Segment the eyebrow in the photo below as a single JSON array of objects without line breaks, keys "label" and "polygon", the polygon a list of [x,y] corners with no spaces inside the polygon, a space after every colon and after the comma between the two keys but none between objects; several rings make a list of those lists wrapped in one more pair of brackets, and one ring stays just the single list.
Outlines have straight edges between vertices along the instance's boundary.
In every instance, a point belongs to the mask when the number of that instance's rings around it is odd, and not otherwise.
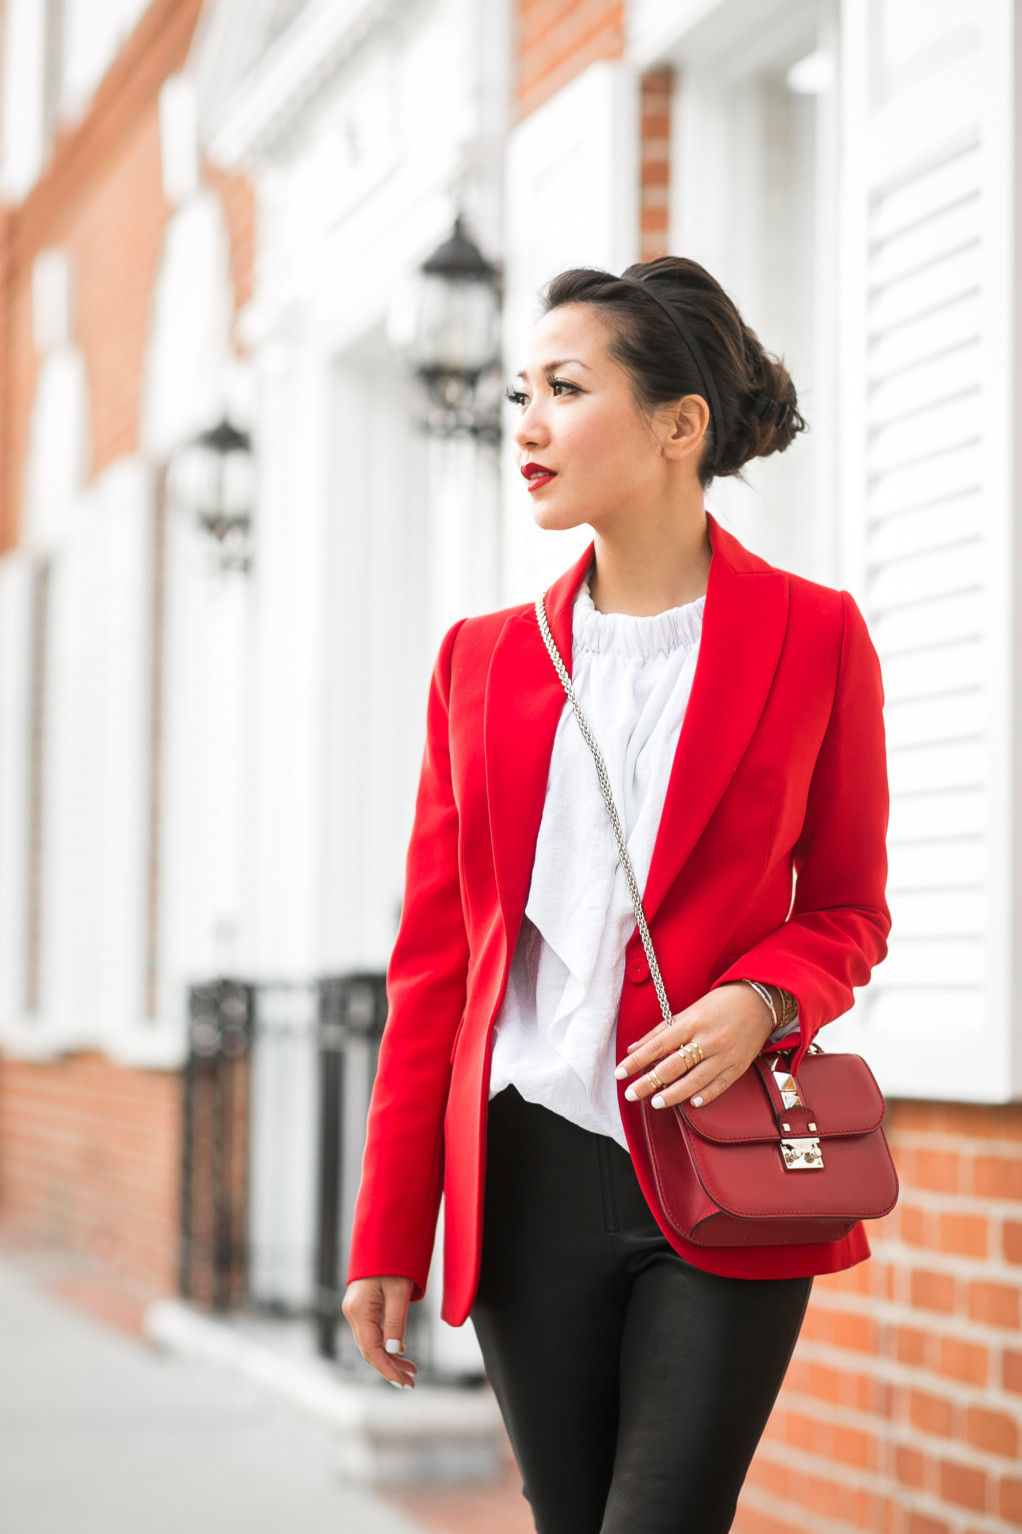
[{"label": "eyebrow", "polygon": [[[587,365],[579,359],[568,358],[549,362],[542,367],[541,371],[548,373],[556,370],[571,363],[573,363],[586,370],[589,370]],[[526,377],[526,373],[525,369],[519,369],[515,377],[522,378]]]}]

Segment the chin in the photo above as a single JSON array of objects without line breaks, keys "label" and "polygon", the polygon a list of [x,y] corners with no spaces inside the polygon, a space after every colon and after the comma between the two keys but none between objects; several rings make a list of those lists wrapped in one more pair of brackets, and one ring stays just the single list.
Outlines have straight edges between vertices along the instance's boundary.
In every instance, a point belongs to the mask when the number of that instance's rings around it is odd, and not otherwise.
[{"label": "chin", "polygon": [[537,505],[533,513],[534,523],[542,529],[554,531],[569,530],[585,524],[587,519],[582,509],[572,509],[561,507]]}]

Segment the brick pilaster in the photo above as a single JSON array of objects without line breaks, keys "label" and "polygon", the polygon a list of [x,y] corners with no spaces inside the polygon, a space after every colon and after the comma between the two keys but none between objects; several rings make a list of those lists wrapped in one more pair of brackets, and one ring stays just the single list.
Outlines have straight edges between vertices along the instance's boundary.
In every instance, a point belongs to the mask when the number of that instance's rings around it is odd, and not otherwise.
[{"label": "brick pilaster", "polygon": [[640,167],[639,203],[641,259],[645,261],[668,254],[670,177],[671,173],[670,148],[672,95],[674,83],[674,71],[668,67],[648,71],[641,79]]}]

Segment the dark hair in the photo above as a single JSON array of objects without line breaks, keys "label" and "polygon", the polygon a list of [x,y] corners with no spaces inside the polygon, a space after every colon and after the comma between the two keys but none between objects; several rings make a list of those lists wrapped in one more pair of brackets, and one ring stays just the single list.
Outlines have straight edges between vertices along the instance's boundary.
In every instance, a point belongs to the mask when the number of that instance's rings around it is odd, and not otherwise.
[{"label": "dark hair", "polygon": [[591,304],[606,318],[611,334],[610,353],[630,374],[637,405],[646,415],[688,394],[708,395],[695,356],[665,309],[645,289],[646,285],[681,316],[680,330],[693,333],[716,394],[698,474],[703,485],[720,476],[738,475],[749,459],[783,451],[807,424],[798,410],[795,388],[783,361],[766,352],[723,288],[697,261],[667,256],[631,266],[619,277],[598,269],[572,268],[552,279],[544,292],[544,313],[566,304]]}]

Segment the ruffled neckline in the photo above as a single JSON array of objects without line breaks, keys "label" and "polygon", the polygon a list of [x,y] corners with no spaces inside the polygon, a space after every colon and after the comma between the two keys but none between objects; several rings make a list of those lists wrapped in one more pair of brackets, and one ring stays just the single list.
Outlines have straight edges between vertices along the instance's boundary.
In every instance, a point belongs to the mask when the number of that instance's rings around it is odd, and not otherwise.
[{"label": "ruffled neckline", "polygon": [[578,589],[573,608],[573,645],[594,653],[612,652],[638,656],[644,660],[694,644],[700,636],[705,602],[705,594],[691,602],[648,616],[598,612],[594,605],[587,579]]}]

